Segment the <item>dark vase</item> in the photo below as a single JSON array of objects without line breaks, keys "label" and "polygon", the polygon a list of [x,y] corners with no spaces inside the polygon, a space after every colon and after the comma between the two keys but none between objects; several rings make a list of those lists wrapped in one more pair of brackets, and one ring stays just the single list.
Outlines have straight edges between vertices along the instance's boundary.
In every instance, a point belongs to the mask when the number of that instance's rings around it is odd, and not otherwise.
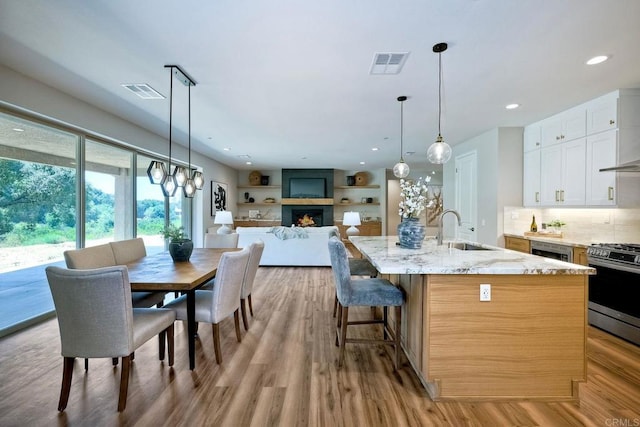
[{"label": "dark vase", "polygon": [[263,176],[265,175],[261,176],[261,185],[266,186],[270,185],[269,184],[269,176]]},{"label": "dark vase", "polygon": [[348,176],[346,177],[347,181],[347,185],[349,186],[351,186],[355,185],[355,176]]},{"label": "dark vase", "polygon": [[193,251],[193,241],[186,239],[182,240],[172,240],[169,244],[169,252],[174,262],[184,262],[188,261]]},{"label": "dark vase", "polygon": [[416,218],[404,218],[401,223],[397,227],[397,231],[399,240],[399,244],[401,248],[417,249],[421,248],[426,232],[426,227]]}]

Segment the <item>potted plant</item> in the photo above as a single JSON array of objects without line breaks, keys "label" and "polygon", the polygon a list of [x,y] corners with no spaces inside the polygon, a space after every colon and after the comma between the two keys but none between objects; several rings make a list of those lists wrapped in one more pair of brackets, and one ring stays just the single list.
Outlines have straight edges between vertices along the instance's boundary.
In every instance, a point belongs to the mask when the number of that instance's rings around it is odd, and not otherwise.
[{"label": "potted plant", "polygon": [[183,227],[177,227],[171,223],[162,233],[165,239],[169,239],[169,252],[174,262],[184,262],[188,261],[193,250],[193,242],[185,234]]},{"label": "potted plant", "polygon": [[418,219],[423,210],[430,206],[434,202],[429,200],[427,184],[432,178],[428,176],[423,179],[422,177],[415,182],[403,179],[400,180],[401,195],[401,200],[399,204],[399,214],[401,217],[401,221],[397,228],[400,247],[412,249],[416,249],[421,248],[426,232],[426,228]]},{"label": "potted plant", "polygon": [[566,223],[560,220],[556,219],[547,224],[547,226],[551,227],[556,233],[561,234],[562,232],[562,227],[567,224]]}]

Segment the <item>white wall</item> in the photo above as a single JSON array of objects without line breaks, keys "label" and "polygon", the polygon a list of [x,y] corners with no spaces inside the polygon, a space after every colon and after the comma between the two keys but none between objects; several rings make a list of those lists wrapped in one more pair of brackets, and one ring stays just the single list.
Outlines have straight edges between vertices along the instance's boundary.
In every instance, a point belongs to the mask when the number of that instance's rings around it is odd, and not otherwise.
[{"label": "white wall", "polygon": [[[105,137],[127,145],[134,146],[161,157],[166,157],[168,150],[168,136],[154,134],[134,124],[33,79],[0,65],[0,105],[8,109],[35,115],[83,130],[98,136]],[[202,169],[207,184],[194,200],[194,224],[193,237],[195,245],[201,247],[204,231],[208,227],[213,226],[213,219],[210,215],[211,193],[211,180],[229,183],[230,191],[229,204],[235,207],[237,195],[237,172],[238,171],[192,150],[192,164]],[[187,148],[174,142],[172,156],[183,161],[188,161]]]},{"label": "white wall", "polygon": [[[477,224],[477,238],[478,242],[494,245],[502,245],[503,223],[503,209],[505,205],[522,204],[522,154],[523,128],[496,128],[456,145],[452,147],[453,152],[451,160],[443,166],[443,198],[445,209],[455,209],[455,158],[475,150],[477,154],[477,183],[475,191],[477,195],[477,218],[471,220]],[[454,221],[446,223],[444,236],[454,236],[455,232],[452,228]]]}]

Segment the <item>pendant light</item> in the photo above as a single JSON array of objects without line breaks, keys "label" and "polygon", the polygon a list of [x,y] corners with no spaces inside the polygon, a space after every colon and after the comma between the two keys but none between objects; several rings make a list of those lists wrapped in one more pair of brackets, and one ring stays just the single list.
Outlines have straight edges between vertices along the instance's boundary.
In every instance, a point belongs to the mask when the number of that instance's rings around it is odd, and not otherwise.
[{"label": "pendant light", "polygon": [[[188,90],[188,171],[191,172],[191,97],[190,93],[191,85],[189,85]],[[187,172],[187,177],[184,183],[183,188],[183,193],[186,198],[193,198],[196,191],[196,187],[194,181]]]},{"label": "pendant light", "polygon": [[403,157],[403,104],[407,97],[405,96],[400,96],[396,99],[400,102],[401,115],[399,116],[401,117],[400,124],[401,122],[400,131],[400,161],[394,165],[393,170],[394,176],[400,178],[404,178],[409,175],[410,169],[408,165],[404,162]]},{"label": "pendant light", "polygon": [[451,148],[444,140],[441,134],[441,114],[442,94],[441,96],[442,88],[442,70],[441,53],[447,50],[448,46],[447,43],[439,43],[433,46],[433,52],[438,54],[439,59],[438,94],[438,135],[435,142],[428,148],[427,155],[428,161],[434,164],[445,164],[450,158],[452,153]]},{"label": "pendant light", "polygon": [[174,175],[171,174],[172,146],[172,104],[173,82],[173,69],[171,66],[170,79],[170,95],[169,100],[170,104],[169,113],[169,149],[168,172],[165,176],[161,183],[161,188],[163,193],[165,197],[174,197],[177,187]]},{"label": "pendant light", "polygon": [[[201,190],[204,186],[204,178],[203,173],[195,170],[191,176],[191,101],[190,90],[191,86],[195,86],[196,82],[190,77],[177,65],[165,65],[165,68],[170,68],[170,92],[169,101],[170,105],[169,112],[169,154],[168,167],[165,168],[164,162],[152,160],[147,170],[147,174],[152,184],[160,184],[163,194],[167,197],[173,197],[178,187],[182,187],[184,196],[190,198],[194,196],[196,190]],[[188,97],[188,158],[189,168],[176,164],[173,173],[171,173],[172,159],[172,124],[173,94],[173,76],[189,88]]]}]

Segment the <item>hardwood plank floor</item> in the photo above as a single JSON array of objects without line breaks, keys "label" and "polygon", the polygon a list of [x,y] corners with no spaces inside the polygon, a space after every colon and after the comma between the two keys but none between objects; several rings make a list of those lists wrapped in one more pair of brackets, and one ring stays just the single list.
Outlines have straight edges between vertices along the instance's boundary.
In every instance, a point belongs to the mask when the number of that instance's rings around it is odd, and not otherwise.
[{"label": "hardwood plank floor", "polygon": [[[120,415],[116,411],[120,370],[107,359],[91,359],[89,371],[85,374],[82,361],[76,361],[69,403],[64,414],[56,410],[62,371],[57,321],[53,319],[0,339],[0,426],[101,426],[106,425],[149,426],[450,426],[640,426],[640,348],[593,328],[588,329],[588,381],[580,385],[580,402],[501,401],[497,402],[432,402],[406,361],[400,371],[394,372],[391,359],[382,347],[349,345],[343,370],[336,370],[337,349],[334,345],[333,280],[330,268],[259,268],[253,293],[254,317],[240,344],[236,341],[232,319],[225,320],[221,326],[223,365],[216,365],[210,325],[201,324],[196,349],[196,371],[189,371],[184,324],[176,322],[176,362],[173,369],[157,359],[157,342],[153,339],[140,348],[133,363],[126,411]],[[369,336],[380,332],[375,326],[358,328],[359,334]],[[362,318],[370,316],[370,309],[349,310]]]}]

